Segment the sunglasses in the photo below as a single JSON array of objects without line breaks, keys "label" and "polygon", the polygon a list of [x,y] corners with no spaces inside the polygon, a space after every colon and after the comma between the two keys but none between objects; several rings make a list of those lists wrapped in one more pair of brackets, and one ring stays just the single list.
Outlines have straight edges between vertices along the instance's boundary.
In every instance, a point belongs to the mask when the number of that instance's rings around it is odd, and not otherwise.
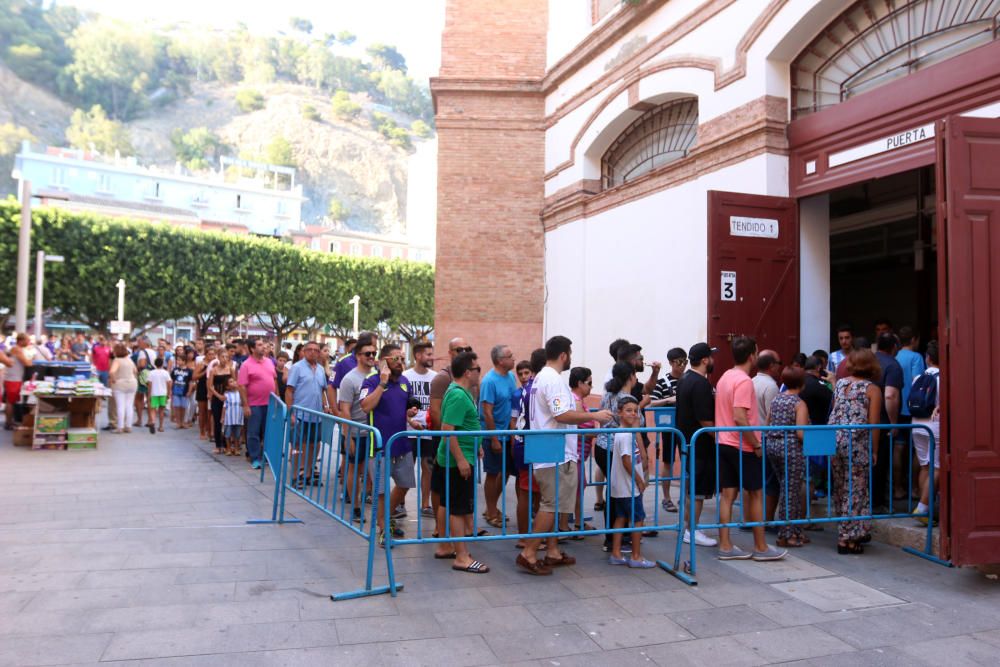
[{"label": "sunglasses", "polygon": [[477,372],[481,372],[481,367],[477,366],[475,367],[471,367],[470,370],[473,371]]},{"label": "sunglasses", "polygon": [[473,349],[470,345],[469,347],[457,347],[453,349],[454,352],[458,354],[462,353],[471,352],[473,351]]},{"label": "sunglasses", "polygon": [[375,351],[369,351],[367,352],[363,352],[362,351],[361,356],[368,358],[374,358],[376,354]]}]

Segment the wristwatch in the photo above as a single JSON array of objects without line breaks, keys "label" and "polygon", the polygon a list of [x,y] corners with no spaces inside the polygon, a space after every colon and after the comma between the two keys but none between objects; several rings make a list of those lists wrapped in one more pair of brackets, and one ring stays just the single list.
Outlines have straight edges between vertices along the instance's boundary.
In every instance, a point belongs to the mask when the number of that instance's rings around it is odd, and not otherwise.
[{"label": "wristwatch", "polygon": [[379,385],[383,391],[387,389],[388,387],[388,383],[380,383],[380,385]]}]

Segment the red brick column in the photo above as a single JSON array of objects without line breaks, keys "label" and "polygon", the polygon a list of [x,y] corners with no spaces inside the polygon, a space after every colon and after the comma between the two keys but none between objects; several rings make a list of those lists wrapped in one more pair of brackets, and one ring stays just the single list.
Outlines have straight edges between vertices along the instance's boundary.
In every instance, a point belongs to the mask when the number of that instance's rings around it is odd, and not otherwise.
[{"label": "red brick column", "polygon": [[545,72],[548,0],[508,0],[500,4],[475,0],[448,0],[442,44],[441,76],[432,80],[439,143],[438,164],[438,205],[435,300],[435,330],[440,352],[453,336],[465,336],[488,366],[488,349],[500,341],[511,345],[519,360],[541,344],[544,294],[543,232],[540,216],[544,198],[544,100],[540,92],[540,80]]}]

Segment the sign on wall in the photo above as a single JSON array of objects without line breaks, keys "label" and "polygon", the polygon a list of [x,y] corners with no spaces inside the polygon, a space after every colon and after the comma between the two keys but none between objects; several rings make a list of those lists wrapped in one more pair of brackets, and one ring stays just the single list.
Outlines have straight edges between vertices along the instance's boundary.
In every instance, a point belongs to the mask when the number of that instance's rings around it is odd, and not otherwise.
[{"label": "sign on wall", "polygon": [[736,271],[721,271],[721,301],[736,301]]},{"label": "sign on wall", "polygon": [[778,239],[779,235],[779,221],[775,219],[746,217],[742,216],[730,216],[730,235],[735,236]]}]

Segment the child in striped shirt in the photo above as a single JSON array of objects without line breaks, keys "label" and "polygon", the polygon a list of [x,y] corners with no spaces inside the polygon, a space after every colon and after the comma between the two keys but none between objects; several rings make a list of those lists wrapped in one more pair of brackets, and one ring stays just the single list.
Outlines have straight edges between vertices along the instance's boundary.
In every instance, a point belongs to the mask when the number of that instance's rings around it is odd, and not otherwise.
[{"label": "child in striped shirt", "polygon": [[237,456],[241,454],[242,444],[242,431],[244,416],[242,398],[238,388],[238,383],[236,377],[230,377],[224,397],[223,423],[224,433],[227,444],[226,455]]}]

